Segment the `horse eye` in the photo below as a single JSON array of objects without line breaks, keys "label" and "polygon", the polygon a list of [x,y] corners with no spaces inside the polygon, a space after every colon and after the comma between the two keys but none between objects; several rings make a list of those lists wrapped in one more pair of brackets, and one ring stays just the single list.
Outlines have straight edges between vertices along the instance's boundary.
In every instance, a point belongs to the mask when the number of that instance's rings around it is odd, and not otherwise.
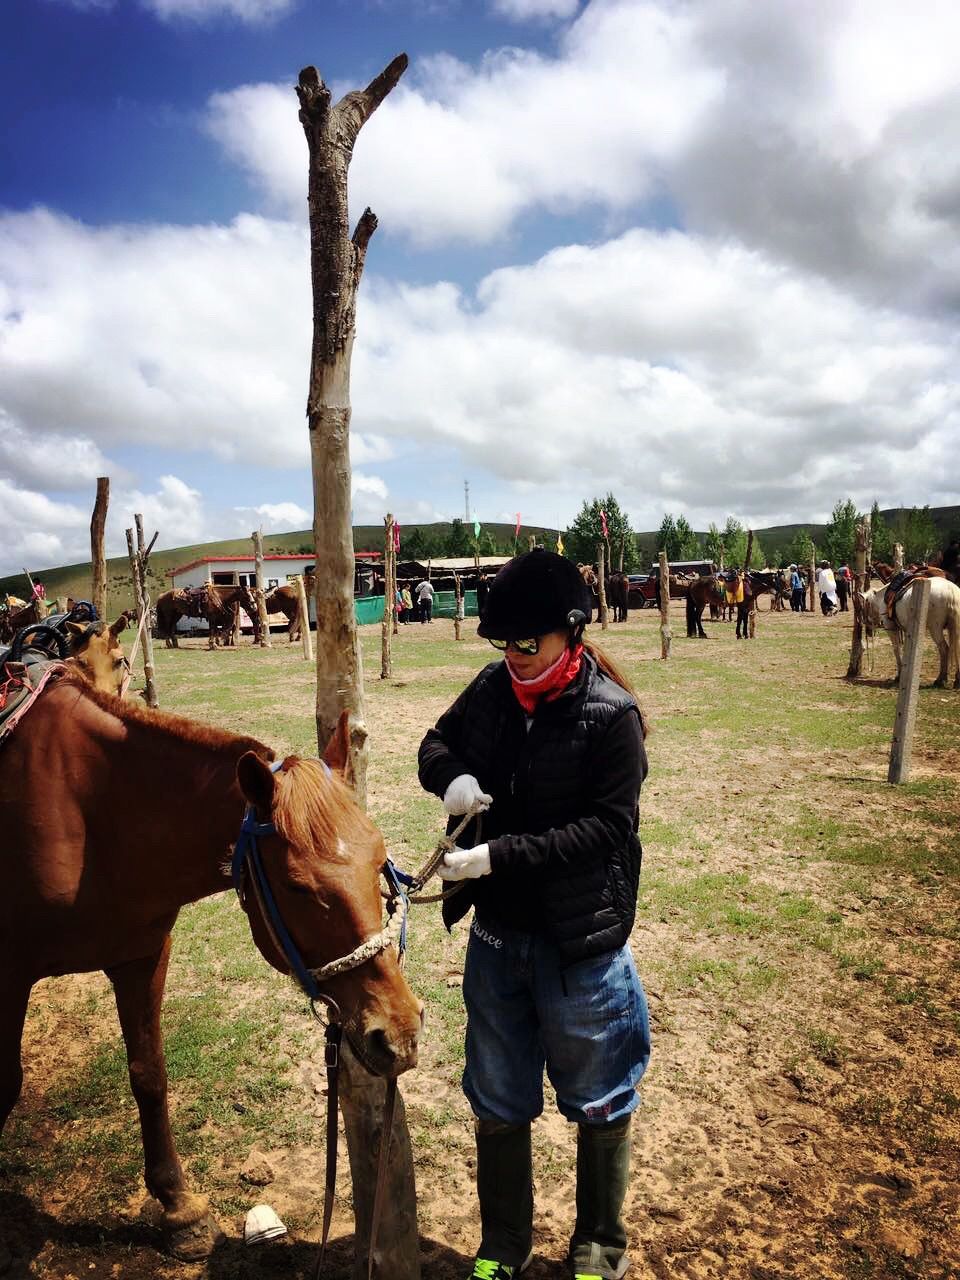
[{"label": "horse eye", "polygon": [[119,658],[114,660],[114,667],[117,668],[123,667],[125,664],[125,658]]}]

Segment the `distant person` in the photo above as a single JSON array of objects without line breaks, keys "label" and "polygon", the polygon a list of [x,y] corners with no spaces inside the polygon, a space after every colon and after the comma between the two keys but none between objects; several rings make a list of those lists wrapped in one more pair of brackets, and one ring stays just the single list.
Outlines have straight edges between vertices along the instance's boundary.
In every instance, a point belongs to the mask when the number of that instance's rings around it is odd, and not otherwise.
[{"label": "distant person", "polygon": [[404,584],[401,594],[403,603],[404,617],[404,622],[409,623],[413,621],[414,617],[414,610],[412,594],[410,590],[409,584]]},{"label": "distant person", "polygon": [[828,562],[824,559],[821,563],[816,575],[816,585],[819,593],[821,610],[824,616],[829,616],[838,609],[837,587],[835,575]]},{"label": "distant person", "polygon": [[417,601],[421,624],[432,622],[432,612],[434,596],[434,589],[429,580],[425,579],[416,587]]},{"label": "distant person", "polygon": [[800,573],[796,565],[789,565],[791,596],[791,609],[795,612],[800,612],[804,611],[804,584]]},{"label": "distant person", "polygon": [[399,586],[396,586],[394,596],[394,608],[398,623],[406,625],[406,620],[403,601],[402,592]]},{"label": "distant person", "polygon": [[851,586],[851,577],[849,568],[845,565],[839,568],[836,577],[837,596],[839,604],[839,608],[841,612],[849,611],[849,601]]},{"label": "distant person", "polygon": [[36,599],[41,602],[45,600],[45,588],[43,583],[38,581],[33,585],[33,594]]}]

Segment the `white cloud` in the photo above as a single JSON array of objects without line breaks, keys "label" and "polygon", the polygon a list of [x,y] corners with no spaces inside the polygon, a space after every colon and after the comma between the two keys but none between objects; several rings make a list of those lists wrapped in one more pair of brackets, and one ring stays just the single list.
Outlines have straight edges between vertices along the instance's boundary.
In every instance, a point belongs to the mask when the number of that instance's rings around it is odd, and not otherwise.
[{"label": "white cloud", "polygon": [[[560,57],[551,57],[513,47],[490,54],[475,69],[445,55],[423,60],[394,90],[364,128],[350,169],[354,207],[372,206],[388,228],[422,242],[457,239],[483,241],[504,234],[519,215],[533,205],[564,213],[587,204],[621,210],[656,193],[660,165],[685,145],[723,90],[723,75],[703,63],[695,47],[696,29],[682,12],[619,0],[591,6],[564,34]],[[207,127],[232,157],[260,182],[274,206],[301,218],[306,188],[306,155],[295,94],[290,86],[247,85],[210,98]]]},{"label": "white cloud", "polygon": [[492,0],[492,7],[494,12],[511,20],[524,21],[554,18],[565,19],[574,17],[579,7],[580,0]]},{"label": "white cloud", "polygon": [[69,563],[82,531],[87,529],[87,548],[89,556],[89,514],[72,504],[52,500],[44,494],[24,487],[0,476],[0,574],[18,573],[23,566],[31,568],[41,565]]},{"label": "white cloud", "polygon": [[238,512],[250,512],[261,517],[266,528],[271,532],[281,532],[299,530],[309,526],[313,515],[295,502],[287,501],[278,503],[265,503],[252,508],[238,508]]},{"label": "white cloud", "polygon": [[26,431],[0,408],[0,474],[28,488],[42,488],[57,490],[71,490],[107,474],[117,475],[117,467],[108,461],[93,441],[88,438],[47,433],[37,429]]},{"label": "white cloud", "polygon": [[164,20],[177,19],[204,21],[223,16],[233,17],[252,25],[264,24],[290,11],[298,0],[141,0],[144,6]]}]

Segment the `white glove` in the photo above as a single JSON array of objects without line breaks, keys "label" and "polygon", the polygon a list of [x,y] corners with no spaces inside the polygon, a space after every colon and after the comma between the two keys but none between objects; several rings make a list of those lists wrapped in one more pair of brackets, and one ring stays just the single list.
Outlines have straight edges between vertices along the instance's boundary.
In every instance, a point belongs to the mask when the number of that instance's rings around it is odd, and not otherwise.
[{"label": "white glove", "polygon": [[485,843],[468,850],[456,848],[446,853],[437,873],[442,879],[456,881],[476,878],[491,873],[489,845]]},{"label": "white glove", "polygon": [[446,813],[450,815],[462,815],[467,813],[475,804],[479,804],[482,811],[487,809],[492,802],[492,796],[481,791],[479,782],[473,775],[463,774],[456,777],[449,785],[444,793],[443,804]]}]

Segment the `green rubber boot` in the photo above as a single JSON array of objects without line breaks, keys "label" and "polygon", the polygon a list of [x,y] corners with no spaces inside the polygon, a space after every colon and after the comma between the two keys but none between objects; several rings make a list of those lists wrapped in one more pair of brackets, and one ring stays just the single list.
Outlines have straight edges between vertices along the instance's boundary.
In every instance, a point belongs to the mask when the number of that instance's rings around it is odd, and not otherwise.
[{"label": "green rubber boot", "polygon": [[533,1202],[531,1140],[531,1124],[516,1126],[487,1121],[476,1121],[477,1170],[477,1187],[481,1219],[482,1237],[476,1263],[519,1273],[529,1262],[532,1238]]},{"label": "green rubber boot", "polygon": [[629,1265],[626,1249],[626,1232],[622,1217],[622,1208],[628,1183],[630,1155],[630,1117],[623,1121],[610,1125],[579,1125],[577,1152],[576,1225],[570,1244],[569,1263],[576,1280],[617,1280],[624,1275]]}]

